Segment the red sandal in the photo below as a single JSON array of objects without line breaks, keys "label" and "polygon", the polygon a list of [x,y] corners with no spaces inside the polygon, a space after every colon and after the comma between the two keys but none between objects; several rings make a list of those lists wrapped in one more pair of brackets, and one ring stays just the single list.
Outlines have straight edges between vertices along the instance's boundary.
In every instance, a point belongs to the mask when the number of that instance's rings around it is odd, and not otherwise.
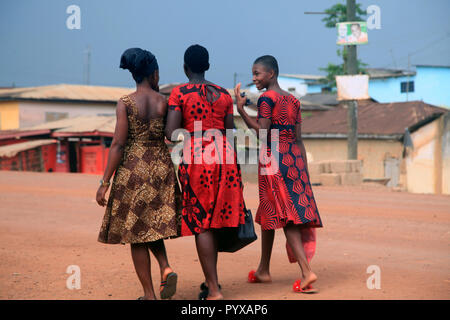
[{"label": "red sandal", "polygon": [[318,289],[312,287],[312,286],[310,283],[306,288],[302,288],[301,285],[301,280],[298,280],[294,282],[293,287],[293,291],[296,292],[308,294],[317,293],[319,292]]},{"label": "red sandal", "polygon": [[251,283],[258,283],[262,282],[255,276],[256,271],[255,270],[251,270],[248,275],[248,282]]}]

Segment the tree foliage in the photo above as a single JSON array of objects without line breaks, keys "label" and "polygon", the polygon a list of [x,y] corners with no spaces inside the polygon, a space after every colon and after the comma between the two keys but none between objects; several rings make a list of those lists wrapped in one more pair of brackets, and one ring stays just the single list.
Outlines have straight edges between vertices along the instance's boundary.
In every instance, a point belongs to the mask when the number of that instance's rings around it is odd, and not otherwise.
[{"label": "tree foliage", "polygon": [[[335,75],[342,75],[346,74],[347,56],[347,48],[345,45],[342,50],[340,49],[337,50],[337,55],[343,59],[343,64],[336,64],[330,63],[324,68],[319,68],[319,70],[327,72],[326,78],[322,82],[327,84],[330,87],[336,87]],[[336,28],[336,23],[343,22],[347,22],[347,5],[340,3],[334,5],[330,8],[325,10],[328,15],[324,18],[322,20],[327,28]],[[365,11],[361,9],[361,4],[356,3],[355,8],[355,21],[363,21],[366,15]],[[366,73],[365,67],[369,66],[358,59],[357,61],[357,67],[358,73],[362,74]]]},{"label": "tree foliage", "polygon": [[[336,28],[336,23],[348,21],[347,16],[347,5],[340,3],[334,5],[330,8],[325,10],[328,16],[322,19],[322,20],[327,28]],[[364,20],[363,16],[366,16],[366,12],[361,9],[361,4],[356,3],[355,6],[355,21],[362,21]]]},{"label": "tree foliage", "polygon": [[[343,64],[336,64],[328,63],[327,67],[323,68],[318,69],[327,73],[326,78],[320,81],[332,88],[336,87],[336,82],[335,75],[346,75],[347,55],[347,51],[345,46],[342,50],[340,49],[337,50],[337,55],[343,58]],[[365,69],[368,65],[357,58],[357,66],[358,74],[365,74],[367,73]]]}]

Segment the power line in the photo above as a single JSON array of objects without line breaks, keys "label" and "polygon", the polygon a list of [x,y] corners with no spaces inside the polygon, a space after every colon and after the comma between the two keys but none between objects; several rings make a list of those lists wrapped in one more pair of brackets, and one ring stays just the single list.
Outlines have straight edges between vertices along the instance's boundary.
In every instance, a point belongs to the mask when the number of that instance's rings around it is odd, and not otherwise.
[{"label": "power line", "polygon": [[447,32],[446,35],[440,38],[439,39],[428,44],[422,48],[415,51],[409,54],[409,55],[413,55],[424,50],[430,49],[428,48],[431,46],[432,46],[437,43],[446,38],[450,37],[450,32]]},{"label": "power line", "polygon": [[[411,55],[416,55],[416,54],[429,49],[436,44],[449,37],[450,37],[450,33],[448,31],[444,36],[427,44],[426,46],[421,47],[421,48],[409,53],[409,54],[398,59],[398,61],[403,61],[409,57],[413,56]],[[390,63],[386,65],[382,68],[384,68],[389,66],[393,63]]]}]

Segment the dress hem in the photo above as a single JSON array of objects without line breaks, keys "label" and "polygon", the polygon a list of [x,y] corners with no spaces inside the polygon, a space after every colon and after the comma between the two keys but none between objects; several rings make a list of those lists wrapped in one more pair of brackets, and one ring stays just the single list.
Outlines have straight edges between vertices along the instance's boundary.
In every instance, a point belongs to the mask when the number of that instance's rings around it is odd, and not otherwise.
[{"label": "dress hem", "polygon": [[255,220],[255,224],[256,223],[261,226],[261,230],[265,230],[263,231],[270,230],[275,230],[280,229],[286,227],[289,223],[293,223],[295,225],[303,225],[304,227],[313,228],[321,228],[324,226],[323,225],[318,223],[318,221],[311,221],[304,223],[303,222],[299,223],[295,223],[294,220],[281,221],[276,225],[272,228],[263,228],[263,227],[260,221]]},{"label": "dress hem", "polygon": [[180,235],[169,235],[171,236],[167,236],[155,239],[156,240],[138,241],[125,241],[111,242],[100,239],[97,239],[97,243],[98,242],[105,244],[123,244],[121,245],[130,244],[139,244],[155,242],[161,240],[174,239],[182,236]]}]

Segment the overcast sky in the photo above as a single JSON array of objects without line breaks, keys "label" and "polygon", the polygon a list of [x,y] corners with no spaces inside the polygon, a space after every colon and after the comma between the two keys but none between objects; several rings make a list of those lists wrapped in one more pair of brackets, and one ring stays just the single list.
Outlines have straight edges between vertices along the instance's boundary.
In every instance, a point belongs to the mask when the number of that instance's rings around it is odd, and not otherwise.
[{"label": "overcast sky", "polygon": [[[304,11],[322,11],[336,3],[346,1],[332,0],[301,1],[297,0],[193,0],[187,1],[177,0],[156,1],[150,0],[0,0],[0,86],[33,86],[63,83],[82,84],[84,80],[85,48],[91,47],[90,83],[94,85],[121,86],[132,87],[134,83],[128,71],[118,69],[121,52],[130,47],[140,47],[151,51],[157,56],[160,67],[161,83],[186,81],[182,68],[184,50],[190,45],[197,43],[209,49],[211,68],[206,74],[209,80],[226,87],[232,87],[234,72],[238,73],[238,81],[246,83],[250,81],[251,65],[256,57],[266,54],[271,54],[278,58],[281,73],[324,74],[317,68],[324,67],[329,62],[338,63],[336,39],[336,30],[326,28],[321,20],[324,15],[305,15]],[[358,57],[372,67],[407,68],[408,54],[411,53],[411,64],[450,65],[450,0],[359,0],[365,10],[370,5],[378,5],[381,10],[381,29],[369,30],[369,44],[358,46]],[[69,5],[78,5],[81,10],[81,29],[67,29],[66,22],[68,16],[66,10]]]}]

